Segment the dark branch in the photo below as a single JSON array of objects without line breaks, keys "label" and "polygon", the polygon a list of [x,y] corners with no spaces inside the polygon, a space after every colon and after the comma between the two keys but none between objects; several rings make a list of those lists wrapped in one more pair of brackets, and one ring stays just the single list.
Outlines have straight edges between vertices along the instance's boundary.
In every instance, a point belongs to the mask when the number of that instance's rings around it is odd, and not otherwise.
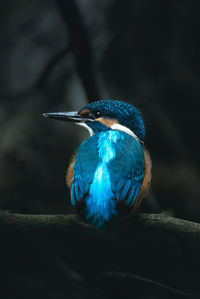
[{"label": "dark branch", "polygon": [[169,232],[173,233],[182,238],[187,239],[200,240],[200,224],[194,222],[181,219],[172,217],[161,213],[162,214],[137,214],[136,217],[138,223],[147,228],[152,229],[155,231],[160,232]]},{"label": "dark branch", "polygon": [[[101,230],[95,228],[91,225],[83,221],[76,215],[32,215],[13,213],[5,211],[0,211],[0,226],[1,236],[9,237],[14,232],[19,236],[37,232],[41,233],[45,233],[45,237],[56,246],[58,245],[60,255],[70,257],[69,264],[76,272],[97,284],[97,287],[103,283],[108,283],[112,290],[112,286],[120,285],[124,286],[123,280],[127,282],[131,289],[133,280],[140,280],[142,284],[148,283],[155,286],[184,296],[186,293],[180,290],[180,286],[173,288],[165,275],[159,276],[160,268],[165,269],[164,273],[169,273],[174,270],[174,265],[182,264],[187,258],[192,256],[195,261],[198,260],[199,247],[200,243],[200,224],[184,220],[171,217],[164,214],[135,214],[125,220],[107,226],[107,229]],[[178,241],[178,246],[181,251],[178,257],[176,250],[170,249],[175,247]],[[153,281],[148,277],[152,277],[151,273],[156,269],[158,276],[153,275]],[[134,272],[140,274],[140,277],[133,274]],[[195,250],[190,249],[192,243]],[[190,293],[190,287],[188,287],[187,293]],[[131,274],[124,274],[124,272],[130,272]],[[110,269],[114,270],[109,274]],[[185,256],[185,248],[187,248]],[[110,283],[114,280],[114,284]]]},{"label": "dark branch", "polygon": [[[56,229],[69,231],[72,230],[79,230],[97,235],[102,233],[93,227],[93,226],[84,222],[76,215],[70,214],[72,215],[59,214],[61,215],[34,215],[20,214],[2,211],[0,214],[0,227],[6,229],[32,229],[41,231],[46,230]],[[128,218],[126,222],[121,222],[117,229],[123,229],[131,226],[132,233],[138,230],[138,227],[140,227],[140,231],[143,230],[146,235],[150,231],[156,233],[164,233],[164,232],[173,234],[183,239],[193,240],[200,241],[200,224],[189,221],[176,218],[162,214],[136,214]]]},{"label": "dark branch", "polygon": [[72,50],[75,56],[77,68],[87,94],[89,101],[94,101],[94,99],[101,96],[97,76],[95,69],[95,65],[92,48],[86,27],[83,21],[77,5],[74,0],[55,0],[60,13],[67,27],[68,32],[70,37],[71,45]]},{"label": "dark branch", "polygon": [[67,48],[63,48],[65,49],[60,50],[60,52],[56,53],[56,55],[52,57],[50,61],[47,64],[42,73],[37,81],[35,85],[35,88],[41,88],[45,85],[52,73],[55,68],[65,56],[69,53],[69,49]]},{"label": "dark branch", "polygon": [[152,285],[153,285],[160,288],[180,295],[183,296],[191,297],[195,295],[192,294],[184,291],[167,285],[150,279],[142,277],[138,275],[130,273],[126,273],[114,271],[110,271],[104,274],[104,278],[109,281],[114,280],[114,281],[117,285],[122,284],[123,284],[124,281],[126,281],[126,283],[130,283],[132,286],[139,281],[143,282],[145,288],[145,284]]}]

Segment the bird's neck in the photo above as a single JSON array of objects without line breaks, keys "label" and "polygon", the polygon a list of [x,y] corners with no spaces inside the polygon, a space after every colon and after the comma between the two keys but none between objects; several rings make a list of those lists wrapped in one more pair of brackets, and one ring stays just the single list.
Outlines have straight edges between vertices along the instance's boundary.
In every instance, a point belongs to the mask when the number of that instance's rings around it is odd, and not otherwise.
[{"label": "bird's neck", "polygon": [[89,126],[87,123],[78,123],[78,125],[85,127],[88,131],[90,135],[90,137],[97,133],[104,132],[102,131],[114,130],[121,131],[131,136],[141,143],[143,143],[133,131],[127,127],[122,125],[117,122],[110,122],[110,123],[109,127],[102,122],[101,121],[97,121],[95,122],[91,122]]},{"label": "bird's neck", "polygon": [[141,141],[135,133],[127,127],[120,124],[118,123],[116,123],[112,125],[111,128],[112,130],[116,130],[124,132],[136,139],[137,141],[141,142]]}]

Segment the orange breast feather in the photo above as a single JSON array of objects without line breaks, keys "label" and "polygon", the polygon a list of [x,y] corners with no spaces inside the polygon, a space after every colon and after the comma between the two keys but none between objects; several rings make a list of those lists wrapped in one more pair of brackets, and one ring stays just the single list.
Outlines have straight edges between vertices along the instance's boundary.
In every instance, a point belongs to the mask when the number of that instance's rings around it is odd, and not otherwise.
[{"label": "orange breast feather", "polygon": [[74,165],[76,157],[76,154],[74,154],[71,159],[71,161],[67,170],[66,179],[67,186],[71,189],[73,179]]}]

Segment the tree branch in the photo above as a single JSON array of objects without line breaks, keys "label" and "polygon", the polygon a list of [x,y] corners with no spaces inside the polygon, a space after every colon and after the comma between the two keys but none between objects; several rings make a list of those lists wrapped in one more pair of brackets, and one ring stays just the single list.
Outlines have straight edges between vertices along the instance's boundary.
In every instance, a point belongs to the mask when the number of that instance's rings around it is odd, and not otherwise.
[{"label": "tree branch", "polygon": [[69,53],[70,49],[68,49],[67,47],[61,50],[52,57],[45,67],[43,71],[39,77],[35,84],[35,88],[40,88],[44,87],[50,76],[55,68],[68,53]]},{"label": "tree branch", "polygon": [[[47,238],[54,248],[58,250],[60,256],[66,260],[70,267],[97,287],[107,281],[111,292],[115,292],[117,284],[122,289],[121,284],[127,290],[127,286],[131,286],[134,279],[140,280],[143,284],[148,283],[160,288],[166,289],[184,295],[190,292],[194,287],[189,279],[188,283],[187,290],[181,291],[181,287],[172,281],[168,281],[172,272],[175,277],[178,275],[181,281],[187,278],[188,271],[181,274],[178,266],[184,263],[187,270],[187,262],[194,267],[197,274],[193,277],[198,281],[199,276],[198,265],[195,264],[198,258],[200,243],[200,224],[168,216],[164,214],[134,214],[121,222],[120,218],[116,223],[110,224],[104,229],[100,230],[81,220],[78,216],[73,214],[45,215],[33,215],[13,213],[8,211],[0,211],[0,224],[1,240],[4,244],[8,238],[12,239],[13,233],[17,235],[17,238],[21,243],[25,235],[32,233],[45,233],[45,239]],[[198,286],[194,292],[199,294]],[[125,287],[122,281],[127,281]],[[128,276],[122,273],[131,273]],[[134,274],[138,272],[138,276]],[[139,285],[137,281],[135,285]],[[178,253],[176,248],[179,248]]]},{"label": "tree branch", "polygon": [[[43,230],[47,230],[56,229],[68,231],[71,230],[79,230],[97,235],[102,232],[98,230],[91,225],[84,222],[76,215],[72,214],[48,215],[34,215],[13,213],[6,211],[0,211],[0,227],[4,229],[30,229],[42,231]],[[146,235],[150,231],[154,233],[170,233],[175,235],[183,239],[193,240],[200,241],[200,224],[193,222],[176,218],[162,214],[136,214],[131,217],[127,218],[126,221],[120,222],[120,225],[117,226],[117,229],[122,229],[122,230],[126,227],[131,227],[132,232],[137,231],[140,226],[140,231],[143,230]]]},{"label": "tree branch", "polygon": [[178,294],[182,296],[192,297],[195,296],[194,294],[190,293],[184,291],[165,284],[143,277],[140,276],[135,274],[130,273],[126,273],[114,271],[110,271],[106,273],[104,273],[104,278],[109,282],[115,281],[113,282],[119,286],[121,286],[125,282],[129,284],[132,286],[137,283],[137,281],[143,282],[144,287],[148,285],[154,286],[165,290],[170,292]]},{"label": "tree branch", "polygon": [[78,6],[74,0],[67,0],[69,1],[61,0],[56,0],[57,7],[67,27],[68,32],[70,37],[71,45],[72,50],[75,56],[77,69],[82,80],[89,101],[93,101],[96,98],[101,96],[100,89],[97,77],[95,66],[95,61],[92,47],[88,33],[86,27],[79,10]]}]

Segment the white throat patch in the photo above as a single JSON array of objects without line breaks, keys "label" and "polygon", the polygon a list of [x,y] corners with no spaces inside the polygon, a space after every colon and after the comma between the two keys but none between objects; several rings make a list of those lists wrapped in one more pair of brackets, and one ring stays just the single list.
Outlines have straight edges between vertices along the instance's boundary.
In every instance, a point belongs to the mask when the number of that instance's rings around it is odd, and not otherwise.
[{"label": "white throat patch", "polygon": [[134,132],[125,126],[124,126],[120,124],[116,123],[117,124],[113,124],[111,127],[111,129],[116,130],[122,131],[128,134],[137,140],[141,143],[143,143],[137,136]]},{"label": "white throat patch", "polygon": [[85,123],[84,122],[82,123],[76,123],[76,124],[81,126],[87,129],[90,135],[90,136],[94,135],[94,133],[92,129]]}]

